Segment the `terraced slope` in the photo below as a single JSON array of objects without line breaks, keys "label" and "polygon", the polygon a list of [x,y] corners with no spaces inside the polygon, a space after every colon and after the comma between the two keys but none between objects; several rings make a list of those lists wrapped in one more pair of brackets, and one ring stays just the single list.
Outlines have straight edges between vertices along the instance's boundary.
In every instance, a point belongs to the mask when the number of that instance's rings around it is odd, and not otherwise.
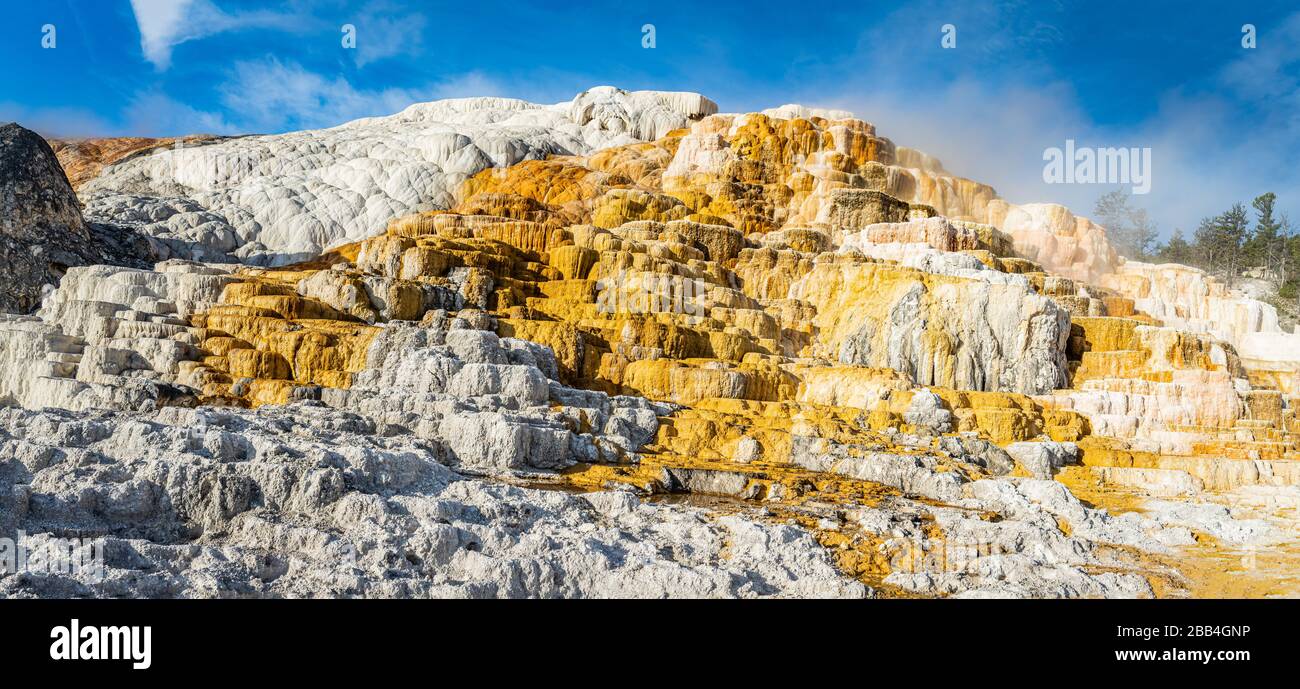
[{"label": "terraced slope", "polygon": [[[295,264],[245,257],[259,266],[164,261],[152,271],[74,267],[37,316],[0,322],[1,395],[20,406],[83,412],[9,410],[4,456],[19,507],[10,529],[79,523],[110,533],[117,549],[108,582],[0,580],[11,594],[276,595],[772,595],[1083,596],[1284,595],[1294,593],[1298,485],[1292,368],[1239,350],[1280,334],[1268,306],[1238,297],[1192,268],[1126,263],[1112,252],[1103,229],[1054,205],[1008,205],[988,187],[949,175],[935,159],[897,146],[848,114],[789,106],[739,117],[679,108],[677,127],[618,125],[633,135],[584,150],[531,155],[451,179],[411,177],[402,193],[446,201],[385,222],[344,216],[327,249]],[[163,163],[155,153],[86,185],[103,188]],[[498,119],[500,103],[479,103],[464,118]],[[639,95],[632,102],[697,103],[683,96]],[[602,108],[626,96],[599,90]],[[444,112],[446,103],[407,112]]]}]

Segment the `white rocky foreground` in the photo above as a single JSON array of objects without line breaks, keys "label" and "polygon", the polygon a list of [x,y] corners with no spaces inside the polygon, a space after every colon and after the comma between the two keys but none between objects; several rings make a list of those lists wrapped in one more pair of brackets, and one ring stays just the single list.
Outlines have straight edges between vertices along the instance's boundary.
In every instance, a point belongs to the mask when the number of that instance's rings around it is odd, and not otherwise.
[{"label": "white rocky foreground", "polygon": [[38,533],[56,529],[106,535],[104,580],[29,575],[0,577],[0,596],[282,596],[471,597],[864,596],[866,588],[838,573],[825,552],[804,530],[735,516],[716,519],[697,509],[645,504],[627,493],[568,494],[462,477],[437,461],[443,449],[355,414],[304,404],[252,412],[221,409],[168,409],[152,414],[0,410],[0,443],[0,495],[6,496],[0,528]]},{"label": "white rocky foreground", "polygon": [[[869,589],[839,573],[822,547],[804,529],[741,515],[724,516],[681,505],[647,504],[625,491],[576,495],[465,477],[445,466],[448,438],[424,439],[361,415],[306,402],[257,412],[220,408],[169,408],[153,413],[0,410],[1,530],[39,534],[72,532],[105,537],[105,577],[24,574],[0,578],[0,593],[9,596],[606,596],[667,597],[732,596],[810,596],[863,597]],[[981,543],[984,550],[953,570],[928,563],[891,574],[887,582],[921,593],[972,596],[1150,596],[1151,588],[1137,573],[1089,573],[1096,566],[1125,568],[1125,561],[1097,551],[1098,543],[1112,543],[1158,552],[1193,542],[1189,526],[1237,542],[1268,542],[1271,526],[1232,519],[1223,508],[1171,505],[1167,516],[1117,518],[1083,507],[1059,482],[1031,479],[984,480],[961,486],[935,480],[924,466],[899,467],[897,457],[880,457],[821,468],[888,483],[909,475],[912,489],[954,503],[942,509],[903,499],[881,507],[852,509],[846,518],[890,541],[905,564],[910,549],[929,552],[963,543]],[[927,540],[921,518],[928,513],[945,531],[947,541]],[[972,517],[972,510],[994,510],[1003,518],[995,523]],[[1074,526],[1072,534],[1061,533],[1058,519]],[[49,536],[28,536],[33,547]]]}]

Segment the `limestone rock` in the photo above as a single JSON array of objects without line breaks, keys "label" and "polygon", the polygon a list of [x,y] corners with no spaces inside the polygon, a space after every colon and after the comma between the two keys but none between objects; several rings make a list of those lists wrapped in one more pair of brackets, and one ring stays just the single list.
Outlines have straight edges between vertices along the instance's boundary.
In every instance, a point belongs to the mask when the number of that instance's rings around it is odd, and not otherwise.
[{"label": "limestone rock", "polygon": [[1023,283],[962,279],[944,280],[882,264],[840,259],[819,263],[792,291],[792,295],[816,305],[823,336],[840,362],[892,368],[910,375],[916,383],[972,390],[1004,390],[1041,394],[1064,385],[1066,376],[1064,346],[1069,334],[1069,316],[1052,301],[1035,294]]},{"label": "limestone rock", "polygon": [[1055,471],[1069,464],[1076,463],[1079,458],[1079,450],[1076,444],[1070,443],[1044,442],[1018,442],[1006,446],[1006,451],[1016,462],[1034,477],[1042,479],[1050,479]]},{"label": "limestone rock", "polygon": [[[0,478],[8,488],[14,471],[31,490],[25,510],[4,510],[0,527],[22,529],[38,542],[44,524],[73,524],[105,534],[103,577],[79,570],[63,575],[0,576],[0,592],[7,597],[337,596],[342,597],[863,597],[868,589],[837,572],[826,554],[804,530],[734,516],[711,522],[697,508],[645,504],[621,494],[569,495],[465,478],[439,464],[437,449],[407,437],[387,438],[362,417],[317,407],[299,406],[255,412],[216,409],[76,416],[61,412],[0,411],[0,422],[18,434],[4,433],[0,449]],[[98,458],[92,470],[74,473],[68,469],[88,452]]]},{"label": "limestone rock", "polygon": [[904,416],[906,423],[923,428],[933,433],[946,433],[952,430],[952,414],[942,406],[942,400],[932,392],[925,390],[917,392],[913,397]]},{"label": "limestone rock", "polygon": [[[71,267],[35,315],[0,318],[0,531],[23,529],[34,547],[69,527],[107,534],[109,577],[0,577],[0,594],[27,596],[863,596],[876,592],[957,597],[1143,597],[1205,590],[1206,562],[1233,562],[1236,549],[1295,542],[1288,511],[1300,503],[1300,444],[1293,407],[1300,367],[1271,310],[1193,269],[1119,261],[1100,227],[1053,204],[1012,205],[921,152],[898,146],[851,113],[787,106],[755,114],[721,114],[702,96],[595,89],[554,107],[496,98],[445,100],[324,130],[127,152],[134,143],[66,156],[69,165],[106,164],[82,189],[92,216],[140,229],[169,260],[137,268]],[[1250,570],[1237,580],[1283,582],[1288,573]],[[645,499],[661,493],[693,494],[691,501]]]},{"label": "limestone rock", "polygon": [[411,212],[453,206],[461,183],[481,170],[559,154],[585,154],[610,146],[657,138],[717,109],[711,101],[696,94],[626,91],[600,86],[578,95],[571,102],[548,106],[501,98],[465,98],[417,104],[393,116],[361,119],[331,129],[241,138],[159,150],[117,162],[82,187],[89,218],[127,224],[170,245],[177,259],[230,260],[277,265],[310,258],[325,249],[370,236],[395,217]]}]

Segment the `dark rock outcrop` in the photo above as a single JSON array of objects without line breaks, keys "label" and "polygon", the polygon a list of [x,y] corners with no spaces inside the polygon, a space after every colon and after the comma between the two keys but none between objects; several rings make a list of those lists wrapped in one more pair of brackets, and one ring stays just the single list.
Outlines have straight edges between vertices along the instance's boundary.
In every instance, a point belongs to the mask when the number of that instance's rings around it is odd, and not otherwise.
[{"label": "dark rock outcrop", "polygon": [[52,149],[41,136],[14,123],[0,125],[0,276],[0,311],[28,312],[38,307],[45,285],[56,285],[68,267],[97,263],[143,267],[151,263],[155,253],[149,241],[125,228],[87,224],[82,217],[78,199]]}]

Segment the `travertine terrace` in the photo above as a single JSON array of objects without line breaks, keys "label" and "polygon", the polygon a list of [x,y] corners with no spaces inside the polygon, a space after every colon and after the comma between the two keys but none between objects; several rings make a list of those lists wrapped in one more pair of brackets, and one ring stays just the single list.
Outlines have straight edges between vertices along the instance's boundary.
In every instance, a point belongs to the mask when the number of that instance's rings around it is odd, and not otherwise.
[{"label": "travertine terrace", "polygon": [[134,152],[79,184],[86,219],[148,237],[155,267],[70,266],[35,313],[0,319],[0,528],[38,540],[59,529],[95,530],[110,539],[107,580],[0,577],[5,595],[281,596],[969,596],[1124,597],[1294,594],[1300,474],[1293,395],[1300,395],[1300,335],[1281,332],[1272,306],[1241,297],[1192,267],[1125,262],[1108,244],[1105,229],[1057,204],[1014,205],[921,152],[899,146],[850,113],[788,105],[758,113],[724,114],[700,94],[630,92],[600,86],[556,106],[493,98],[440,101],[326,130],[162,147],[95,145]]}]

